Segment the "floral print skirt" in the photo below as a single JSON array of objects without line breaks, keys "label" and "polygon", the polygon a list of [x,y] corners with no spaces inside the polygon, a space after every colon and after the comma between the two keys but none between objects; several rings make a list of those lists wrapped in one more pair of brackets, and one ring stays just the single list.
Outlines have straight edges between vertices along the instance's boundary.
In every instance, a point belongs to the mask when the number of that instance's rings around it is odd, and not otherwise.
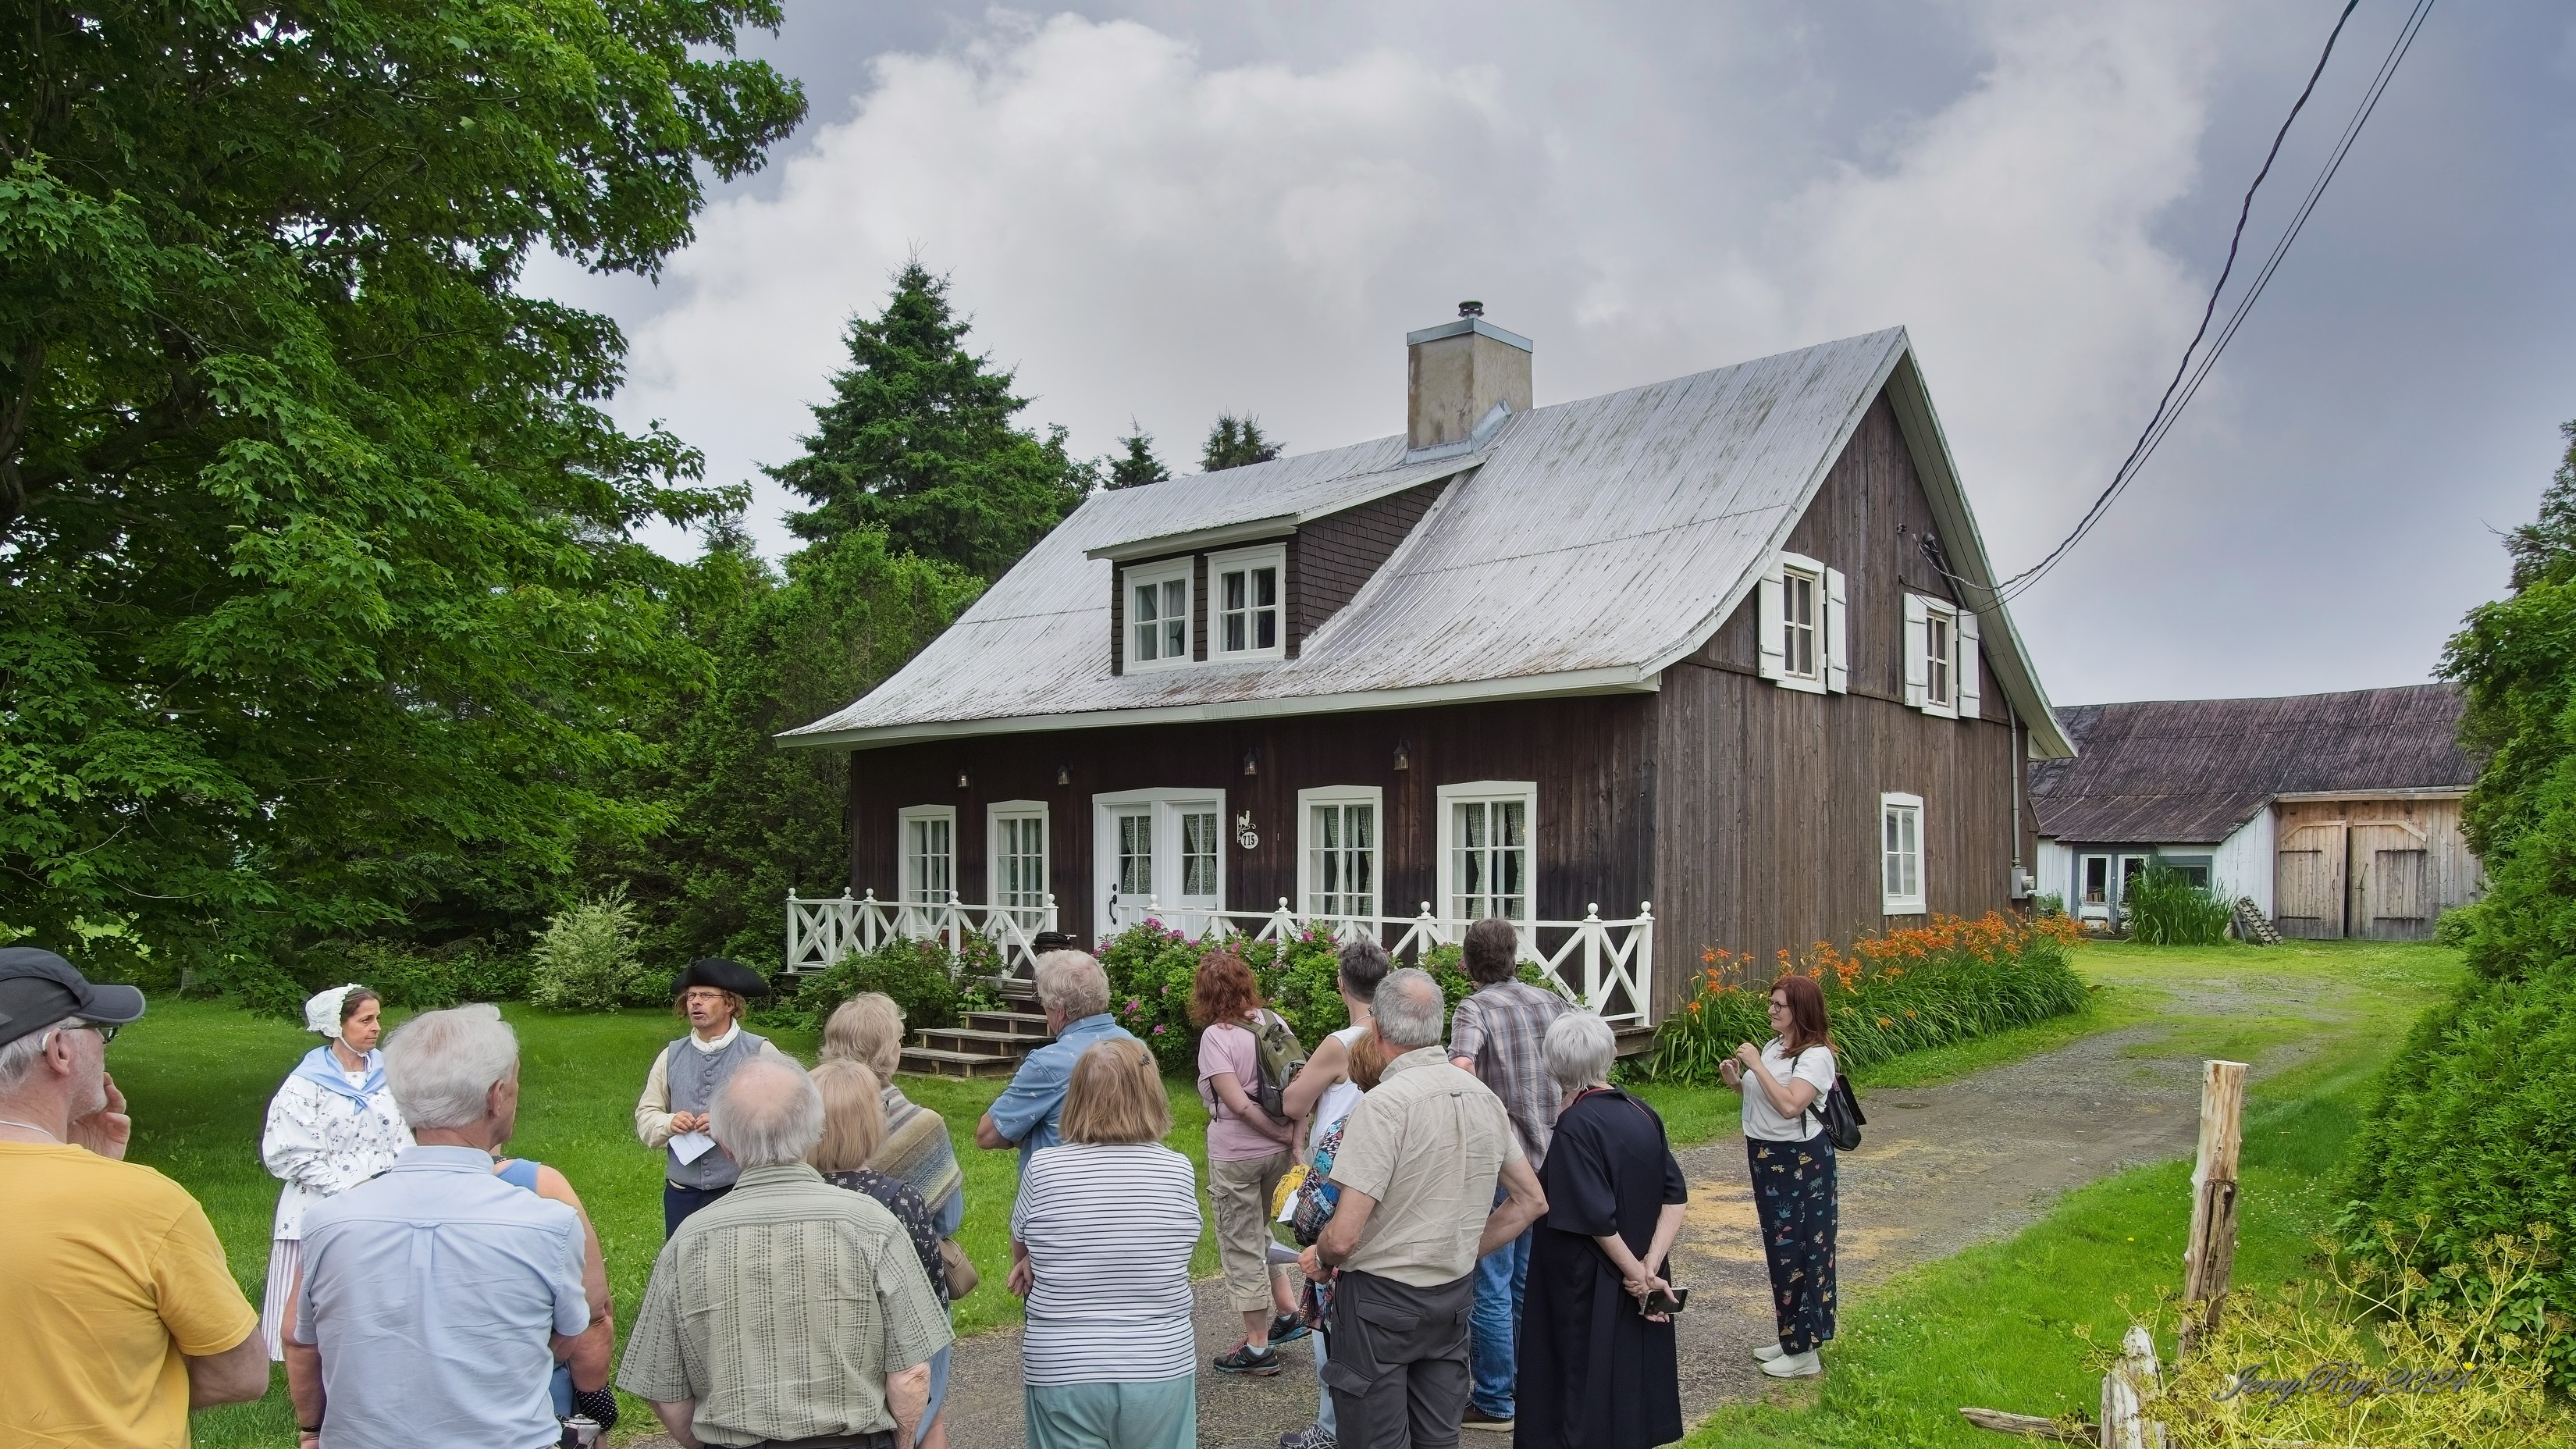
[{"label": "floral print skirt", "polygon": [[1772,1286],[1780,1344],[1789,1354],[1806,1353],[1834,1336],[1836,1296],[1835,1263],[1837,1193],[1835,1152],[1822,1131],[1805,1142],[1790,1143],[1748,1138],[1746,1143],[1753,1195]]}]

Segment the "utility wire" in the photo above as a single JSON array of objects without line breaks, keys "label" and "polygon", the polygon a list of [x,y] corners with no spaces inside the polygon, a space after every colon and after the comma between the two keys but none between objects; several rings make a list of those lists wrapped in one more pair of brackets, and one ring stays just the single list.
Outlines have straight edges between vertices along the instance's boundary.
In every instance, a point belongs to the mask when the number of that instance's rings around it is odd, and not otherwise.
[{"label": "utility wire", "polygon": [[2206,353],[2200,352],[2236,262],[2254,198],[2276,162],[2290,128],[2308,102],[2359,0],[2347,0],[2306,82],[2282,124],[2242,202],[2227,257],[2195,333],[2146,427],[2109,483],[2066,537],[2035,565],[1995,585],[1981,585],[1951,574],[1943,560],[1934,562],[1955,583],[1986,592],[1997,605],[2027,590],[2054,568],[2101,519],[2168,434],[2263,291],[2341,165],[2421,27],[2434,0],[2417,0],[2390,50],[2287,227]]}]

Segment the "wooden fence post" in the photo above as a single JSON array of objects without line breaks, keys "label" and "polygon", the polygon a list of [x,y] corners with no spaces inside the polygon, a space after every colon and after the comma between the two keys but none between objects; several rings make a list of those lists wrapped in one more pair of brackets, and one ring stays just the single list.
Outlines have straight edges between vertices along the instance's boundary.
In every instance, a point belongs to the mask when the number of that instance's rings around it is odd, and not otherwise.
[{"label": "wooden fence post", "polygon": [[2100,1410],[2099,1443],[2102,1449],[2164,1449],[2166,1441],[2162,1426],[2146,1420],[2144,1408],[2157,1394],[2160,1376],[2152,1338],[2144,1324],[2132,1324],[2123,1337],[2123,1355],[2103,1381]]},{"label": "wooden fence post", "polygon": [[2238,1171],[2246,1064],[2213,1060],[2205,1062],[2196,1166],[2193,1176],[2194,1202],[2185,1258],[2184,1312],[2177,1355],[2190,1353],[2197,1339],[2215,1325],[2221,1302],[2228,1289],[2237,1236]]}]

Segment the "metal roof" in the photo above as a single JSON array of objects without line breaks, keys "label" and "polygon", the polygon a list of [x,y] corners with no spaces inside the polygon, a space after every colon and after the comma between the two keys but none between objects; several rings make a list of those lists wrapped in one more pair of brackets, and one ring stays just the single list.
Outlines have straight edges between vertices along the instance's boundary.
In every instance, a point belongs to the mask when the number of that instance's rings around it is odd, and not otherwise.
[{"label": "metal roof", "polygon": [[2457,740],[2464,699],[2451,684],[2427,685],[2288,697],[2140,702],[2065,708],[2058,717],[2082,750],[2080,758],[2036,765],[2030,787],[2040,833],[2071,842],[2146,845],[2220,842],[2278,796],[2468,789],[2478,771]]},{"label": "metal roof", "polygon": [[[1736,608],[1806,507],[1879,390],[1890,391],[1959,572],[1973,581],[1992,578],[1901,327],[1513,416],[1473,451],[1435,461],[1408,461],[1402,436],[1092,496],[904,668],[847,709],[778,737],[783,746],[861,746],[957,735],[1329,711],[1520,696],[1655,690],[1661,670],[1698,647]],[[1111,556],[1146,557],[1151,542],[1322,515],[1449,475],[1458,478],[1374,576],[1288,660],[1112,674],[1110,667]],[[1983,612],[1989,658],[2043,756],[2069,750],[2004,610]]]}]

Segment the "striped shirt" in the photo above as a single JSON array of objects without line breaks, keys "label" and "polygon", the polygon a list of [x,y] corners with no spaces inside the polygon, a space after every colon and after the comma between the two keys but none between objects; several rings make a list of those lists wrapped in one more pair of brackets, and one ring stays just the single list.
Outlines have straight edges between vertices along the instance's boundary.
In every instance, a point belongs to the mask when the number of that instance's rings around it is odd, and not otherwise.
[{"label": "striped shirt", "polygon": [[1012,1217],[1012,1235],[1030,1257],[1035,1285],[1027,1301],[1023,1377],[1028,1386],[1105,1382],[1156,1382],[1193,1375],[1196,1363],[1189,1267],[1202,1227],[1194,1168],[1185,1156],[1157,1144],[1117,1145],[1065,1144],[1040,1149],[1027,1160]]}]

